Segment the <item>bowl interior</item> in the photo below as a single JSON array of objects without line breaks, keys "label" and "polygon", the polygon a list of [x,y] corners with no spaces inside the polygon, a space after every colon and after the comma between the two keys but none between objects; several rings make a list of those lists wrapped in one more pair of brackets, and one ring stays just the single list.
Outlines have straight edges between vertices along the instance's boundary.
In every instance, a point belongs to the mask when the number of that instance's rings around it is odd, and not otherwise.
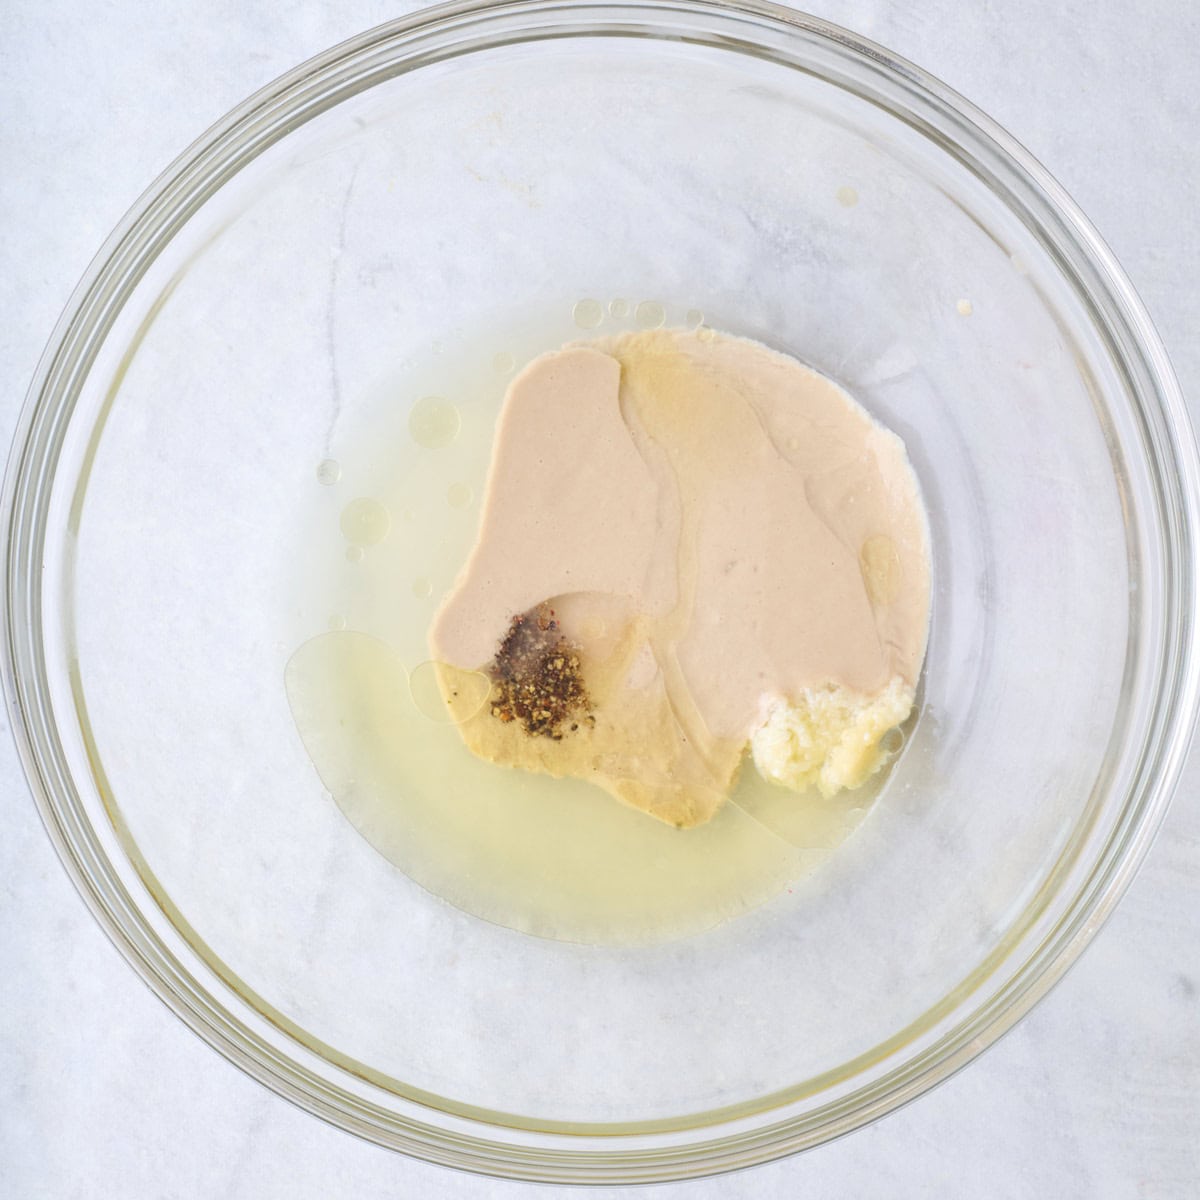
[{"label": "bowl interior", "polygon": [[[1014,946],[1051,912],[1089,837],[1117,824],[1126,798],[1112,789],[1144,682],[1145,616],[1162,603],[1126,384],[1085,303],[1032,222],[947,140],[855,94],[820,39],[776,54],[610,29],[608,35],[494,43],[379,77],[295,126],[204,194],[131,290],[81,384],[50,489],[44,592],[49,695],[86,810],[199,961],[202,985],[222,1005],[277,1025],[319,1076],[366,1079],[377,1092],[513,1125],[597,1132],[689,1128],[789,1101],[813,1106],[881,1077],[1008,976]],[[518,361],[578,335],[572,307],[583,298],[661,303],[669,325],[695,320],[762,340],[827,372],[905,440],[929,505],[935,602],[920,714],[874,806],[853,838],[734,921],[652,945],[587,945],[531,936],[456,908],[384,859],[331,802],[296,731],[283,682],[293,652],[340,621],[386,639],[411,659],[474,531],[479,503],[448,501],[455,483],[477,495],[504,374],[485,370],[501,354]],[[344,505],[389,483],[414,486],[388,537],[403,570],[382,598],[338,530]],[[458,405],[464,437],[434,453],[402,435],[413,402],[432,392]]]}]

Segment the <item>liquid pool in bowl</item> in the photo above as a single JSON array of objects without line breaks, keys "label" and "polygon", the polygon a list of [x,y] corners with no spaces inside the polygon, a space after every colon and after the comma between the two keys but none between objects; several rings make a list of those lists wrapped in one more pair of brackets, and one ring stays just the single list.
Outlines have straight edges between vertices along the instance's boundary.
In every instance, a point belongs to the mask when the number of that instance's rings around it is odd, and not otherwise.
[{"label": "liquid pool in bowl", "polygon": [[[1006,1030],[1065,970],[1122,894],[1167,807],[1196,712],[1197,458],[1179,390],[1144,309],[1095,231],[1034,160],[969,103],[884,49],[800,13],[706,0],[514,0],[435,9],[364,34],[254,96],[181,157],[117,229],[82,282],[38,372],[7,477],[6,686],[19,748],[50,834],[94,913],[137,969],[184,1020],[253,1076],[339,1126],[434,1162],[528,1180],[628,1183],[710,1174],[796,1151],[859,1127],[943,1079]],[[935,589],[920,714],[869,815],[838,849],[735,919],[679,936],[577,941],[481,919],[424,888],[359,835],[322,785],[294,722],[283,680],[297,649],[325,632],[389,637],[351,607],[349,585],[402,544],[405,504],[386,492],[389,439],[353,454],[376,388],[426,371],[437,347],[470,346],[484,378],[576,333],[574,305],[583,321],[702,319],[794,355],[836,380],[905,442],[929,509]],[[479,492],[465,462],[419,499],[467,545]],[[406,563],[397,594],[415,615],[429,612],[444,581],[433,558]],[[463,454],[474,436],[468,404],[439,366],[417,390],[457,404]],[[432,403],[417,413],[420,437],[448,437],[447,409]]]},{"label": "liquid pool in bowl", "polygon": [[[747,763],[729,800],[710,823],[682,833],[621,804],[585,781],[555,779],[485,762],[469,753],[442,700],[428,646],[428,627],[475,541],[499,403],[514,372],[539,353],[594,331],[607,334],[662,326],[670,314],[683,327],[706,329],[700,309],[617,297],[604,302],[589,297],[526,321],[480,331],[381,375],[354,406],[357,421],[337,431],[313,475],[310,528],[297,554],[296,590],[305,614],[286,673],[289,702],[304,744],[333,800],[366,841],[416,882],[475,916],[529,933],[583,943],[640,944],[699,933],[771,899],[819,865],[861,823],[888,776],[886,769],[861,787],[831,798],[774,787]],[[904,739],[898,729],[888,736],[893,753]],[[481,704],[491,685],[479,675]]]}]

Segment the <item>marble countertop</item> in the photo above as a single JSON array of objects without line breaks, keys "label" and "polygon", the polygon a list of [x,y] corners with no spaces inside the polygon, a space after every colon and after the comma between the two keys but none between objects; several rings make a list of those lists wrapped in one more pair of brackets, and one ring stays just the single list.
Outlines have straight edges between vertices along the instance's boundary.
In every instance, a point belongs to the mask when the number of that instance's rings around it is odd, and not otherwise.
[{"label": "marble countertop", "polygon": [[[326,1126],[248,1079],[184,1028],[133,974],[84,910],[43,832],[7,735],[0,742],[0,888],[0,1193],[14,1197],[271,1197],[524,1196],[535,1189],[456,1174],[404,1159]],[[1110,923],[1063,982],[1017,1028],[964,1072],[887,1120],[807,1155],[722,1179],[655,1189],[674,1198],[796,1196],[1169,1198],[1195,1195],[1200,1179],[1200,757],[1194,753],[1175,804],[1148,861]],[[286,7],[259,0],[13,0],[0,7],[0,205],[8,235],[1,240],[0,432],[7,443],[37,357],[87,260],[144,186],[195,136],[251,91],[324,47],[418,5],[398,0],[300,0]],[[813,0],[811,10],[886,44],[934,72],[997,118],[1056,174],[1108,239],[1148,305],[1200,417],[1200,160],[1194,147],[1200,104],[1196,58],[1200,11],[1190,0],[1125,0],[1047,5],[1026,0]]]}]

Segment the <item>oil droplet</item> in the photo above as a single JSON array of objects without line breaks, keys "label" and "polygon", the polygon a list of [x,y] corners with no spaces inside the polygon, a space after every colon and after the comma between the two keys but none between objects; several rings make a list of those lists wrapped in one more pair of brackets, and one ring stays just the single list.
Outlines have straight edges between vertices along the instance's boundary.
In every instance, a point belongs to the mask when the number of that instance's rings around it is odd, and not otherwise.
[{"label": "oil droplet", "polygon": [[964,317],[972,315],[973,307],[971,300],[964,298],[957,300],[956,308],[959,315]]},{"label": "oil droplet", "polygon": [[894,728],[883,735],[879,743],[882,751],[890,757],[895,755],[903,747],[905,739],[903,731],[898,728]]},{"label": "oil droplet", "polygon": [[338,632],[345,630],[347,626],[347,620],[342,614],[335,614],[329,618],[328,626],[331,631]]},{"label": "oil droplet", "polygon": [[343,536],[354,546],[364,547],[380,543],[387,537],[391,522],[388,510],[377,500],[367,497],[361,497],[350,502],[341,512],[340,525]]},{"label": "oil droplet", "polygon": [[342,473],[340,465],[335,459],[325,459],[318,465],[316,473],[318,481],[323,485],[330,486],[335,485],[341,478]]},{"label": "oil droplet", "polygon": [[458,724],[469,719],[478,713],[488,699],[491,691],[491,682],[485,674],[473,671],[450,670],[446,672],[445,695],[439,682],[439,667],[435,662],[427,661],[417,665],[409,675],[409,691],[415,707],[430,720],[442,723]]},{"label": "oil droplet", "polygon": [[717,333],[710,327],[701,327],[697,332],[697,336],[700,341],[707,343],[714,341]]},{"label": "oil droplet", "polygon": [[457,407],[443,397],[429,396],[417,400],[409,414],[409,431],[415,442],[425,448],[436,449],[449,445],[458,435],[461,425],[461,419]]},{"label": "oil droplet", "polygon": [[609,313],[615,318],[620,319],[628,316],[630,310],[630,306],[628,301],[622,298],[612,299],[609,305]]},{"label": "oil droplet", "polygon": [[635,320],[640,327],[646,329],[660,328],[664,323],[666,318],[664,306],[658,302],[646,300],[639,303],[635,311]]},{"label": "oil droplet", "polygon": [[447,500],[451,507],[458,509],[468,508],[473,499],[473,492],[470,486],[464,483],[457,482],[450,485],[447,491]]},{"label": "oil droplet", "polygon": [[364,556],[364,552],[362,546],[352,545],[346,548],[345,557],[349,563],[356,564],[362,561]]},{"label": "oil droplet", "polygon": [[503,374],[510,374],[514,369],[516,364],[514,356],[508,352],[500,352],[495,354],[492,361],[494,370],[498,373]]},{"label": "oil droplet", "polygon": [[856,188],[846,185],[838,188],[836,195],[838,203],[847,208],[855,206],[858,202],[859,198]]},{"label": "oil droplet", "polygon": [[417,578],[412,585],[412,591],[414,596],[420,599],[427,599],[432,595],[433,589],[432,584],[427,578]]},{"label": "oil droplet", "polygon": [[892,603],[899,594],[902,570],[898,552],[891,538],[884,535],[876,535],[868,538],[863,542],[860,553],[860,569],[868,596],[873,605],[880,606]]},{"label": "oil droplet", "polygon": [[689,309],[685,316],[685,322],[686,326],[693,329],[697,329],[703,324],[704,318],[704,313],[698,309]]},{"label": "oil droplet", "polygon": [[604,309],[600,302],[594,299],[586,298],[576,303],[573,310],[573,317],[576,325],[582,328],[595,328],[601,324],[604,314]]}]

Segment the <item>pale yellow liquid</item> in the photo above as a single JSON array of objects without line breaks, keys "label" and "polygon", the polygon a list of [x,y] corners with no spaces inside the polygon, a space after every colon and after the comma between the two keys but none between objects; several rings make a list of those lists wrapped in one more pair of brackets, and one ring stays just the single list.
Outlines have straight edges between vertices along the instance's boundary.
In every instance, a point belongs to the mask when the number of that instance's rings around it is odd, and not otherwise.
[{"label": "pale yellow liquid", "polygon": [[[478,918],[544,937],[590,943],[624,944],[666,940],[700,932],[767,902],[823,861],[862,821],[884,778],[830,800],[765,783],[747,760],[730,802],[706,825],[681,832],[620,804],[594,785],[496,766],[470,755],[441,703],[426,643],[428,625],[474,543],[496,416],[511,372],[535,355],[591,331],[617,332],[660,317],[657,301],[622,309],[603,300],[562,306],[561,312],[508,336],[472,339],[386,377],[356,409],[361,417],[325,453],[312,527],[298,589],[305,593],[297,649],[287,666],[286,687],[298,730],[324,785],[355,829],[414,882]],[[665,321],[698,320],[698,312],[665,308]],[[479,676],[480,704],[486,696],[486,680]]]}]

